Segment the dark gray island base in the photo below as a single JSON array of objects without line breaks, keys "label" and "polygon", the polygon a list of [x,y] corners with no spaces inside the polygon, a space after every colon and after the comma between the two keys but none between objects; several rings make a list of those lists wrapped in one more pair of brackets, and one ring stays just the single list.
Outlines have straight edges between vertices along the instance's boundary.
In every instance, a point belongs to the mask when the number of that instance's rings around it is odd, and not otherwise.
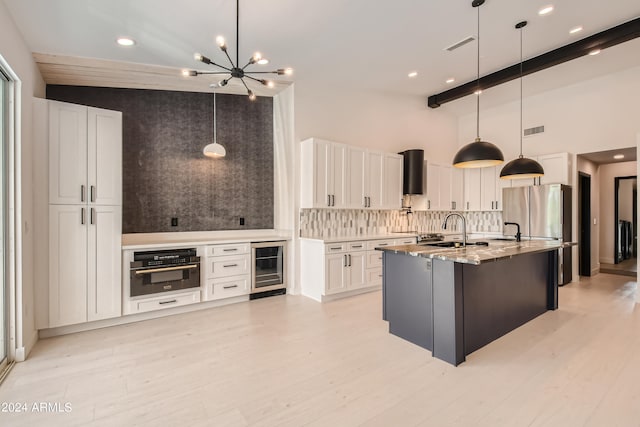
[{"label": "dark gray island base", "polygon": [[496,243],[486,247],[471,247],[445,250],[416,245],[383,248],[383,318],[389,322],[389,332],[431,351],[433,356],[454,365],[464,362],[467,355],[549,310],[558,308],[558,248],[569,245],[558,242],[523,242],[504,244]]}]

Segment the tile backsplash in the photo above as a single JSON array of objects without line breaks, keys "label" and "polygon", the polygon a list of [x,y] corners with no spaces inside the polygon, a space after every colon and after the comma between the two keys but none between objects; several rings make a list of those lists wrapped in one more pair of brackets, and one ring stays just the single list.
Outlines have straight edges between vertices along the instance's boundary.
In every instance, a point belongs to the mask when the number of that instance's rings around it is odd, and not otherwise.
[{"label": "tile backsplash", "polygon": [[[362,209],[350,210],[316,209],[300,209],[300,237],[324,238],[333,237],[347,237],[395,232],[435,233],[442,232],[442,221],[449,211],[416,211],[410,214],[400,210],[366,210]],[[467,223],[467,232],[502,232],[502,213],[498,211],[482,212],[463,212]],[[459,219],[449,219],[447,231],[455,231],[460,230],[461,226]]]}]

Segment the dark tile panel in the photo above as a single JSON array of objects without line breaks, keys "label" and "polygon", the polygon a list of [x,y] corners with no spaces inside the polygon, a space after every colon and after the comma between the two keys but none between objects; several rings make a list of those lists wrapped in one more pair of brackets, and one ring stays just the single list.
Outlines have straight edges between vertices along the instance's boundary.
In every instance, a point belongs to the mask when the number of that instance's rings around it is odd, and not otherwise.
[{"label": "dark tile panel", "polygon": [[[213,139],[213,95],[209,93],[47,85],[47,98],[67,102],[115,110],[123,112],[123,233],[252,229],[272,229],[274,224],[273,107],[272,98],[260,97],[253,103],[245,96],[220,94],[216,96],[217,140],[226,148],[227,156],[221,159],[210,159],[203,156],[201,149]],[[178,227],[171,227],[171,217],[178,217]],[[245,226],[239,226],[239,217],[245,218]]]}]

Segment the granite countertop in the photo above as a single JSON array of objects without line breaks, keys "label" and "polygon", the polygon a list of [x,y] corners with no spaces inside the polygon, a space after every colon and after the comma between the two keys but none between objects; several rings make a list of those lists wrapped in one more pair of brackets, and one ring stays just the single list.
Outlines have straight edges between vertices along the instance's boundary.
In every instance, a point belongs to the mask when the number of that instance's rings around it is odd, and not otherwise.
[{"label": "granite countertop", "polygon": [[[451,248],[432,246],[427,246],[418,244],[376,248],[379,250],[408,255],[476,265],[483,263],[496,261],[502,259],[520,255],[548,251],[578,244],[574,242],[563,242],[555,240],[524,240],[520,242],[513,240],[506,241],[502,240],[481,240],[489,243],[489,246],[473,245],[469,245],[465,247]],[[469,242],[476,242],[472,240]]]}]

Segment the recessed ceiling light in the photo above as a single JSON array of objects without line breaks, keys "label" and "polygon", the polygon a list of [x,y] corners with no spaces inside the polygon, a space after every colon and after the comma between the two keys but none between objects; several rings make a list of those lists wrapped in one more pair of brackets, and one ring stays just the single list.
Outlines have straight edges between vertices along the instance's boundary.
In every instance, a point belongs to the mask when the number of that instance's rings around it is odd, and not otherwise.
[{"label": "recessed ceiling light", "polygon": [[136,43],[133,39],[126,37],[121,37],[116,40],[118,45],[123,46],[132,46],[136,44]]},{"label": "recessed ceiling light", "polygon": [[583,30],[583,27],[581,26],[577,26],[579,27],[572,28],[569,32],[570,34],[574,34],[579,32]]},{"label": "recessed ceiling light", "polygon": [[551,5],[548,5],[539,10],[538,14],[542,16],[551,13],[554,9],[555,8]]},{"label": "recessed ceiling light", "polygon": [[409,73],[408,72],[408,77],[413,78],[417,76],[418,74],[418,72],[417,71],[413,71]]},{"label": "recessed ceiling light", "polygon": [[602,51],[599,49],[595,49],[591,51],[588,54],[592,56],[597,55]]},{"label": "recessed ceiling light", "polygon": [[624,154],[617,154],[613,156],[613,158],[619,160],[619,159],[623,159],[625,157]]},{"label": "recessed ceiling light", "polygon": [[450,78],[446,80],[446,83],[449,84],[455,82],[455,79],[454,78]]}]

